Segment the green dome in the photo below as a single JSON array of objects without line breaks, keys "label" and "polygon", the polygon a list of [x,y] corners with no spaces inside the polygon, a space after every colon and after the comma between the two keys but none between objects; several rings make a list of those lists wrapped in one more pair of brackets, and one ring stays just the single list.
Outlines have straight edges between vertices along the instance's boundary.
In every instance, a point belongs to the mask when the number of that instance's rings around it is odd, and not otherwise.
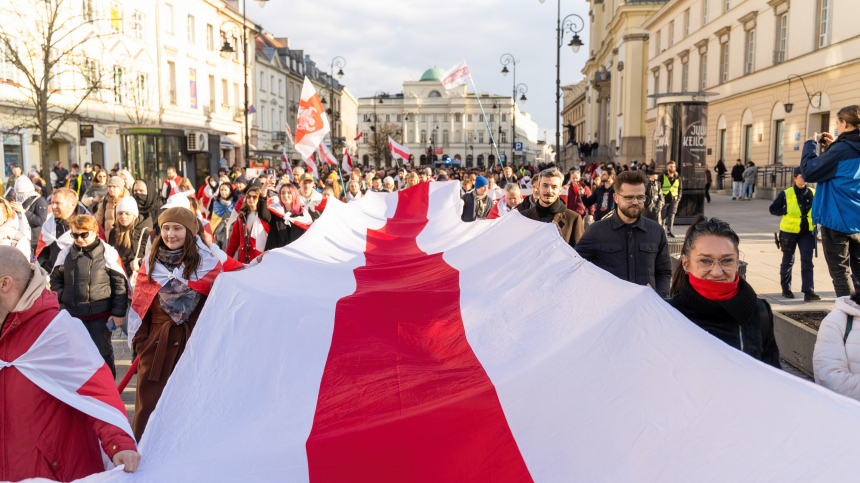
[{"label": "green dome", "polygon": [[440,82],[442,74],[445,72],[442,68],[434,67],[427,70],[421,77],[420,81],[433,81]]}]

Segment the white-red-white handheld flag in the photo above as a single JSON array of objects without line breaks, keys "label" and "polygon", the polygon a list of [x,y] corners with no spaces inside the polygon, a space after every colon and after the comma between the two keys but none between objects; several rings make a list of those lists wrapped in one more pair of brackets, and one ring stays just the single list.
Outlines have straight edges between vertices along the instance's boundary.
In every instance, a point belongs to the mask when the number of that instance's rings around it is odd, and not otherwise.
[{"label": "white-red-white handheld flag", "polygon": [[342,162],[342,170],[345,172],[351,172],[353,168],[353,166],[349,152],[348,148],[344,150],[344,154]]},{"label": "white-red-white handheld flag", "polygon": [[319,175],[316,164],[313,154],[309,155],[311,156],[306,157],[305,162],[308,168],[308,172],[309,170],[315,179],[319,179]]},{"label": "white-red-white handheld flag", "polygon": [[295,142],[295,148],[306,158],[311,156],[330,130],[329,122],[319,97],[309,79],[305,76],[298,112]]},{"label": "white-red-white handheld flag", "polygon": [[399,158],[405,161],[409,161],[410,156],[411,152],[408,148],[400,144],[395,141],[389,135],[389,147],[394,158]]},{"label": "white-red-white handheld flag", "polygon": [[459,86],[467,82],[470,78],[470,73],[465,60],[463,60],[442,74],[441,84],[446,88],[444,89],[449,90]]},{"label": "white-red-white handheld flag", "polygon": [[321,160],[330,165],[337,166],[336,158],[330,150],[324,143],[320,143],[319,147],[319,151]]},{"label": "white-red-white handheld flag", "polygon": [[290,180],[295,181],[293,172],[291,164],[286,151],[286,147],[284,145],[282,155],[282,169],[286,171]]}]

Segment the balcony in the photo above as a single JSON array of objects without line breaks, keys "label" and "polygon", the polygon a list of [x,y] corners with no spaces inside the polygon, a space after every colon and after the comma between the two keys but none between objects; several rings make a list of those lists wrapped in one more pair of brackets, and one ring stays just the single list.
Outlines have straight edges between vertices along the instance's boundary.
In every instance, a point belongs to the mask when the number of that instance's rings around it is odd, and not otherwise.
[{"label": "balcony", "polygon": [[286,141],[287,137],[285,131],[274,131],[270,134],[272,135],[272,140],[277,141],[282,141],[280,142]]},{"label": "balcony", "polygon": [[773,52],[773,61],[774,65],[782,63],[786,60],[786,52],[783,50],[778,50]]}]

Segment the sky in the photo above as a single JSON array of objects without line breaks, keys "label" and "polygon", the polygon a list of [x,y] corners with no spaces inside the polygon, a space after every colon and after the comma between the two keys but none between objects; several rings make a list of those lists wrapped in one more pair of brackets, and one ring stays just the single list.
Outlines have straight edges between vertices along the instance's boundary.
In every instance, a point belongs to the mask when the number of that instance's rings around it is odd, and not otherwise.
[{"label": "sky", "polygon": [[[505,52],[514,55],[518,61],[516,82],[528,85],[527,102],[519,108],[529,113],[539,126],[539,139],[544,140],[544,130],[549,142],[554,143],[555,128],[556,38],[558,0],[458,0],[271,0],[261,9],[255,1],[248,0],[247,16],[275,37],[289,37],[291,48],[302,50],[327,71],[334,56],[342,56],[346,61],[342,82],[357,97],[371,96],[379,90],[391,93],[402,92],[402,83],[411,79],[418,80],[427,69],[436,66],[446,70],[461,60],[466,60],[478,91],[501,95],[512,95],[513,75],[503,76],[500,58]],[[585,44],[576,55],[567,45],[573,34],[566,34],[561,52],[561,85],[578,81],[589,52],[587,24],[579,35]],[[588,21],[588,3],[584,0],[561,0],[562,17],[574,13]]]}]

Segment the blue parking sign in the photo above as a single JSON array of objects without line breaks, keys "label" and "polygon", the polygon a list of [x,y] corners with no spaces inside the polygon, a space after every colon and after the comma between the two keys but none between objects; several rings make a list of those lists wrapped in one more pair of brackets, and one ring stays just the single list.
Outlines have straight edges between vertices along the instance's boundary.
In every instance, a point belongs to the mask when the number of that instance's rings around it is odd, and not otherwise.
[{"label": "blue parking sign", "polygon": [[523,143],[521,142],[516,142],[514,145],[514,150],[518,152],[521,152],[523,149]]}]

